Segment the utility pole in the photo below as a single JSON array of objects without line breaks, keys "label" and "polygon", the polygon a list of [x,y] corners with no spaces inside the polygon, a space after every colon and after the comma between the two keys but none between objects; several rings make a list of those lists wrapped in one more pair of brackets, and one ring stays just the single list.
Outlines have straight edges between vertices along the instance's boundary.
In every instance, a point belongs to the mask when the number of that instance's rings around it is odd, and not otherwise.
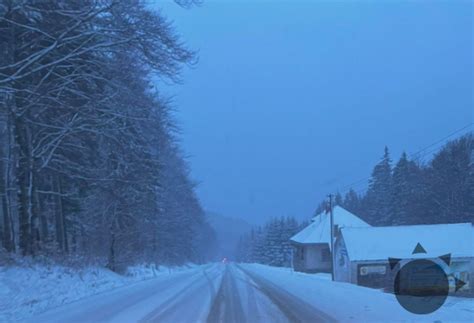
[{"label": "utility pole", "polygon": [[330,244],[331,264],[331,277],[333,282],[334,280],[334,255],[335,251],[334,248],[334,224],[333,211],[333,207],[332,203],[333,195],[329,194],[329,203],[330,223]]}]

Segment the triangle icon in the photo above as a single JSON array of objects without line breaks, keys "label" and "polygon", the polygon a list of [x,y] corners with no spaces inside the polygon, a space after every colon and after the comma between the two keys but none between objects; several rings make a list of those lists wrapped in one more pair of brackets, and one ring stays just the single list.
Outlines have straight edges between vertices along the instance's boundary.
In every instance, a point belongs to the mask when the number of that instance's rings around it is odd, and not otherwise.
[{"label": "triangle icon", "polygon": [[420,243],[417,243],[417,244],[412,253],[413,254],[423,253],[427,253],[425,249],[422,247]]},{"label": "triangle icon", "polygon": [[451,254],[448,254],[438,257],[445,263],[449,266],[450,266],[451,256]]},{"label": "triangle icon", "polygon": [[390,258],[389,256],[388,260],[390,265],[391,270],[393,270],[397,264],[401,261],[401,259],[395,258]]},{"label": "triangle icon", "polygon": [[456,292],[460,289],[465,285],[467,284],[463,281],[459,279],[455,278],[454,277],[455,281],[455,290]]}]

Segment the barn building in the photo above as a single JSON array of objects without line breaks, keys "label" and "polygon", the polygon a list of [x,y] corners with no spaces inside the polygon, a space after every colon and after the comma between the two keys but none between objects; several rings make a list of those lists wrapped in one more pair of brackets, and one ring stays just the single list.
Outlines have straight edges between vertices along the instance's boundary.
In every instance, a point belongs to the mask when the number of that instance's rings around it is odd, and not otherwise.
[{"label": "barn building", "polygon": [[[292,260],[294,270],[297,271],[313,273],[322,272],[331,272],[330,228],[330,216],[324,212],[313,218],[310,224],[291,238],[290,241],[294,247]],[[368,224],[350,212],[339,206],[335,206],[333,210],[334,222],[335,228],[364,227],[370,227]]]},{"label": "barn building", "polygon": [[[474,289],[473,283],[474,271],[474,232],[472,224],[467,223],[451,224],[416,225],[381,227],[345,227],[338,231],[335,244],[335,280],[376,288],[382,288],[388,290],[392,290],[395,276],[399,268],[409,261],[415,259],[429,259],[441,266],[449,277],[451,287],[455,281],[460,280],[466,283],[460,290],[471,294]],[[389,259],[392,258],[392,267]]]}]

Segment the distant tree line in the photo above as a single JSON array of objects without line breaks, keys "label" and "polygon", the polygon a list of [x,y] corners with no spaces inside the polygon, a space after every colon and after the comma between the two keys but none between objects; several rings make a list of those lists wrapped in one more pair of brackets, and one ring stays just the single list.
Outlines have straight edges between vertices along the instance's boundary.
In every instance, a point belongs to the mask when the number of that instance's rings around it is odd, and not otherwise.
[{"label": "distant tree line", "polygon": [[[175,125],[168,105],[152,87],[152,79],[161,78],[177,80],[181,65],[193,62],[194,53],[183,46],[169,22],[158,13],[147,9],[144,2],[137,0],[86,0],[80,1],[50,0],[0,0],[0,249],[26,256],[42,255],[59,258],[69,255],[81,258],[95,258],[114,270],[138,261],[152,261],[162,263],[183,263],[189,261],[204,261],[211,256],[215,238],[194,191],[195,185],[190,178],[189,169],[177,142]],[[190,5],[193,1],[176,1],[181,5]]]},{"label": "distant tree line", "polygon": [[289,267],[291,263],[292,248],[289,239],[308,224],[306,223],[299,224],[293,217],[282,217],[270,219],[265,225],[253,228],[249,233],[242,236],[239,241],[237,249],[237,260],[241,262],[258,263],[281,267]]},{"label": "distant tree line", "polygon": [[[364,193],[358,194],[354,189],[350,189],[344,196],[338,192],[335,196],[333,204],[342,206],[363,219],[370,224],[378,226],[470,222],[474,222],[474,135],[470,133],[448,143],[437,152],[429,162],[424,164],[415,159],[409,159],[405,152],[393,167],[388,148],[385,148],[383,157],[373,170],[369,182],[368,188]],[[238,261],[260,263],[275,266],[291,266],[291,247],[289,239],[309,223],[298,224],[294,218],[280,218],[271,220],[262,227],[256,227],[249,233],[241,237],[237,249]],[[319,214],[327,210],[327,200],[323,200],[318,206],[315,213]]]},{"label": "distant tree line", "polygon": [[[362,218],[368,223],[378,226],[470,222],[474,222],[474,136],[471,132],[455,140],[449,142],[438,151],[428,163],[421,163],[417,157],[410,159],[404,152],[394,166],[392,163],[388,148],[385,148],[383,157],[373,170],[369,181],[367,190],[359,194],[354,189],[350,189],[344,196],[338,193],[335,197],[335,203],[342,206]],[[323,211],[327,202],[323,200],[317,208],[316,213]]]}]

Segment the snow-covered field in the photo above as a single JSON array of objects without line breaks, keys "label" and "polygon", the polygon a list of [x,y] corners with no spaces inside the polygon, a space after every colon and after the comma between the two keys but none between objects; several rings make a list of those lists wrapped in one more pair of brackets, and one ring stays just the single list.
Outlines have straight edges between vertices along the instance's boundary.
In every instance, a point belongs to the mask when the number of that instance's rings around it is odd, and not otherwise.
[{"label": "snow-covered field", "polygon": [[409,313],[399,305],[394,295],[377,290],[340,282],[332,282],[329,276],[322,274],[308,274],[295,272],[288,268],[279,268],[266,266],[258,264],[245,264],[240,266],[249,272],[265,279],[331,316],[339,321],[368,322],[396,321],[427,322],[474,322],[474,300],[470,298],[449,297],[440,309],[428,315],[417,315]]},{"label": "snow-covered field", "polygon": [[49,309],[73,302],[89,296],[139,282],[148,279],[154,278],[192,269],[196,265],[190,265],[172,268],[149,265],[137,266],[128,268],[127,275],[123,276],[101,267],[91,267],[76,269],[56,265],[52,266],[36,264],[29,265],[0,267],[0,322],[21,320],[35,315]]}]

